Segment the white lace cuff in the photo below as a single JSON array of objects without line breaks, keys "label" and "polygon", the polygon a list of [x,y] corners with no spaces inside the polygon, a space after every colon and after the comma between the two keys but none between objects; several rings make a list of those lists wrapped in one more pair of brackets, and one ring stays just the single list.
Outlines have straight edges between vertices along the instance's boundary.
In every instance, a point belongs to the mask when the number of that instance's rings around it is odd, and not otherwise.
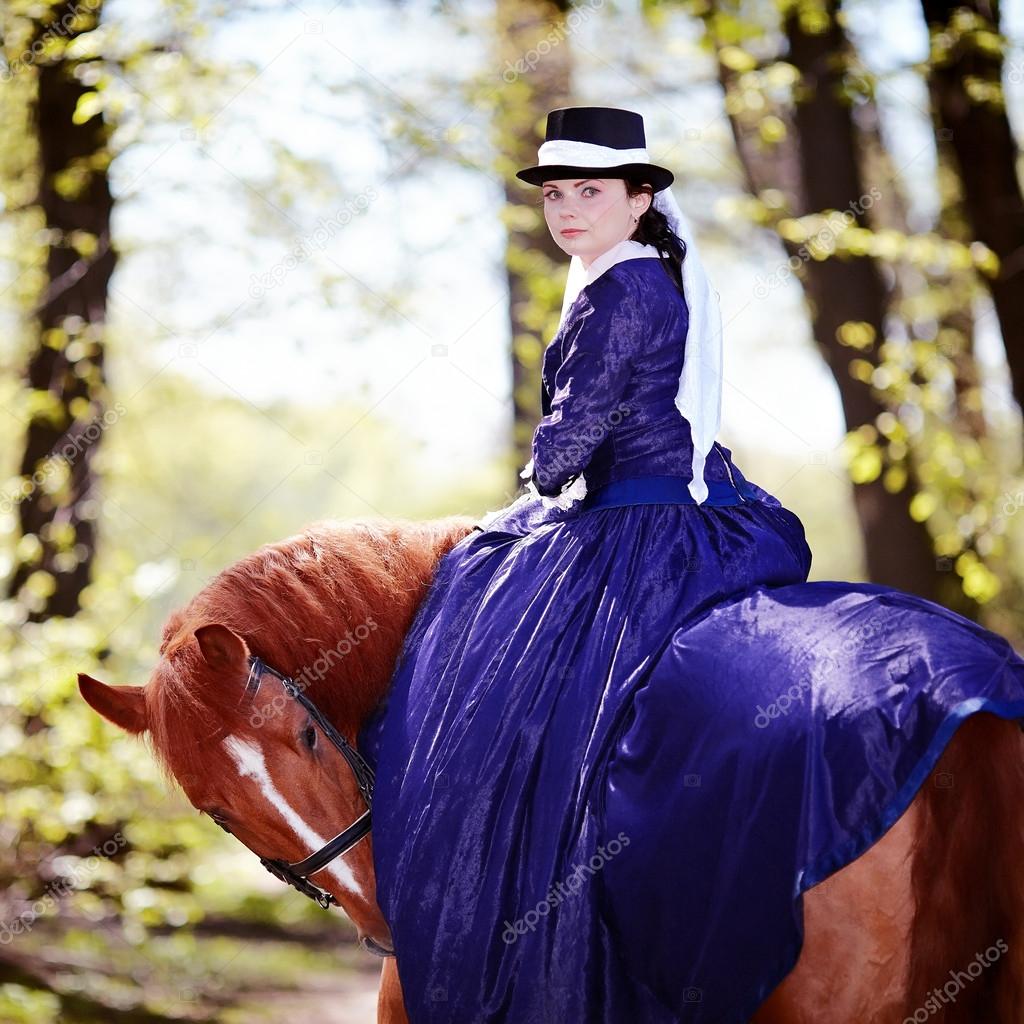
[{"label": "white lace cuff", "polygon": [[535,496],[539,497],[545,507],[556,507],[563,510],[568,510],[575,502],[583,499],[587,493],[586,481],[581,473],[570,483],[566,483],[558,494],[553,496],[543,495],[538,491],[532,478],[533,474],[533,461],[532,457],[519,475],[522,478],[527,480],[526,489]]}]

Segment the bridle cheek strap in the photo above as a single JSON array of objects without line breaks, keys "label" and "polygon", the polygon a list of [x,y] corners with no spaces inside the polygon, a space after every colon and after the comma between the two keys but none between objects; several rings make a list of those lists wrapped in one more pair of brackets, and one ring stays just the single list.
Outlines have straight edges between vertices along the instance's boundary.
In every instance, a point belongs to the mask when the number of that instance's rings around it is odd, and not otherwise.
[{"label": "bridle cheek strap", "polygon": [[[321,870],[337,858],[348,852],[371,831],[371,812],[374,778],[373,770],[357,750],[334,726],[292,679],[268,665],[256,655],[249,655],[250,670],[244,695],[249,699],[253,698],[259,689],[265,671],[279,678],[289,696],[302,706],[348,763],[368,809],[355,821],[318,850],[302,861],[294,862],[260,857],[260,862],[270,872],[316,902],[325,909],[338,904],[336,897],[309,881],[309,876]],[[218,823],[226,831],[231,832],[223,823]]]},{"label": "bridle cheek strap", "polygon": [[320,850],[298,863],[293,863],[289,866],[295,873],[306,876],[316,873],[336,858],[355,846],[358,841],[371,832],[371,813],[369,808],[353,823],[326,844]]}]

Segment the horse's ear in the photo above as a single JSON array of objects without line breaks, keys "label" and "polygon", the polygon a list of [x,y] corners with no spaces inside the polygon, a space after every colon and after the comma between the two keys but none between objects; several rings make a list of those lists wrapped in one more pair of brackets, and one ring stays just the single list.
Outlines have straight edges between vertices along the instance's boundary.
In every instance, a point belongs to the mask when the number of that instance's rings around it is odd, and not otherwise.
[{"label": "horse's ear", "polygon": [[94,710],[109,721],[132,734],[140,734],[149,728],[143,687],[135,686],[110,686],[84,673],[78,673],[78,686],[83,697]]},{"label": "horse's ear", "polygon": [[228,627],[219,622],[198,627],[194,632],[204,658],[211,667],[222,669],[240,666],[248,656],[248,649],[243,639]]}]

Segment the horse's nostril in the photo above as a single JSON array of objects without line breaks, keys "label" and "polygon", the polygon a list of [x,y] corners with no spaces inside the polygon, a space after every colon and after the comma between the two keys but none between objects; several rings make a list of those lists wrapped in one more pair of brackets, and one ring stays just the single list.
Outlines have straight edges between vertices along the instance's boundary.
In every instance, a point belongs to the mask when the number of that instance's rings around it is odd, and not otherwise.
[{"label": "horse's nostril", "polygon": [[379,943],[370,936],[364,936],[360,941],[365,950],[379,957],[387,957],[395,955],[394,949],[389,946],[385,946]]}]

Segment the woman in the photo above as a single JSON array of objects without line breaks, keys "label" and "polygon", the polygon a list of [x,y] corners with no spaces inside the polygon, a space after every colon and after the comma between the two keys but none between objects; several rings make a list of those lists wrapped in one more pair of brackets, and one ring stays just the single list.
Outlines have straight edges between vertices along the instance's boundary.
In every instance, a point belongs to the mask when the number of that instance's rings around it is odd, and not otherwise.
[{"label": "woman", "polygon": [[411,1022],[608,1022],[745,1021],[796,961],[800,947],[800,893],[864,852],[903,812],[960,720],[977,710],[1024,716],[1024,663],[1002,638],[928,601],[872,584],[806,582],[812,556],[799,518],[743,475],[717,440],[721,390],[721,324],[716,301],[671,191],[672,172],[648,162],[642,117],[616,108],[576,107],[551,112],[539,164],[517,175],[542,189],[546,224],[571,259],[560,328],[543,355],[543,416],[534,433],[528,487],[508,506],[488,515],[443,560],[403,646],[389,696],[361,733],[360,746],[378,766],[373,838],[378,897],[394,937],[406,1006]]}]

